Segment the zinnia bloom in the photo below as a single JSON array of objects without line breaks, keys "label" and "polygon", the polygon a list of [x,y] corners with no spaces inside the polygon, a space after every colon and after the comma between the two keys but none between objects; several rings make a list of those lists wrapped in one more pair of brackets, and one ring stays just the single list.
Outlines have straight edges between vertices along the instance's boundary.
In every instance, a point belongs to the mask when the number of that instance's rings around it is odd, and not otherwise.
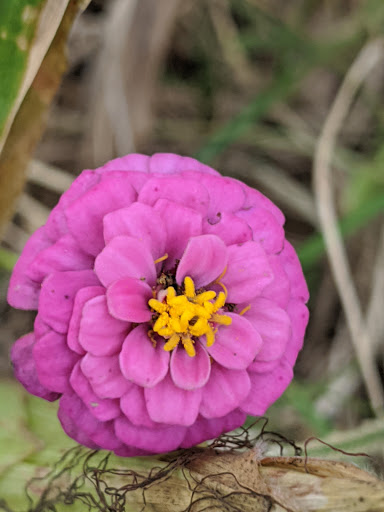
[{"label": "zinnia bloom", "polygon": [[133,154],[112,161],[94,171],[84,170],[52,211],[46,224],[31,237],[14,269],[8,293],[9,303],[16,308],[37,310],[34,331],[16,341],[11,355],[17,377],[29,392],[48,400],[59,400],[59,419],[68,435],[86,446],[107,449],[124,456],[159,453],[192,446],[242,425],[247,415],[262,415],[287,387],[293,376],[292,368],[301,347],[308,318],[307,307],[308,291],[297,256],[283,233],[284,216],[276,206],[259,192],[234,179],[222,177],[213,169],[193,159],[170,154],[143,155]]}]

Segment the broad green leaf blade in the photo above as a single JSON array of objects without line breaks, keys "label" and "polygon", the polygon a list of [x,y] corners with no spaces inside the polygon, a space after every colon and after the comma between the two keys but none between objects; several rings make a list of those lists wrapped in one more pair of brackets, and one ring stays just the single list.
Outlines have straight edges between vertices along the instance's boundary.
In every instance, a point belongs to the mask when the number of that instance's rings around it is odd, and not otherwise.
[{"label": "broad green leaf blade", "polygon": [[85,7],[90,2],[83,0],[0,0],[0,155],[0,233],[13,212],[14,204],[24,185],[25,179],[25,168],[40,137],[43,123],[43,117],[60,83],[62,75],[66,68],[66,43],[69,31],[76,16],[80,9]]}]

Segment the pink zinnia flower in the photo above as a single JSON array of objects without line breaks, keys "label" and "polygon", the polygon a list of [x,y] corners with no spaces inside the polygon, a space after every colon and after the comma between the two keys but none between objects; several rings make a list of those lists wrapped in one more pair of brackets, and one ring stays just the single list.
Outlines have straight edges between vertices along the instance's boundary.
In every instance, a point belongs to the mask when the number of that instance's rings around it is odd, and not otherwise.
[{"label": "pink zinnia flower", "polygon": [[308,318],[307,307],[308,291],[297,256],[284,236],[284,217],[278,208],[263,195],[234,179],[222,177],[213,169],[192,159],[171,154],[157,154],[152,157],[134,154],[112,161],[94,171],[84,170],[52,211],[46,224],[31,237],[14,269],[7,298],[13,307],[37,310],[34,331],[18,340],[11,351],[17,377],[29,392],[48,400],[60,399],[59,418],[68,435],[86,446],[107,449],[124,456],[165,452],[182,447],[189,447],[242,425],[247,415],[262,415],[287,387],[293,376],[292,368],[301,347]]}]

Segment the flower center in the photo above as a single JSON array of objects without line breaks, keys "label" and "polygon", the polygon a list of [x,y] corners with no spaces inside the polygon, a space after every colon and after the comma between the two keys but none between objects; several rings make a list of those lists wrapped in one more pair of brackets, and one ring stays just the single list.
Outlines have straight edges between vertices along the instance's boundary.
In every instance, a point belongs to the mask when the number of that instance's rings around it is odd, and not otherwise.
[{"label": "flower center", "polygon": [[231,325],[232,318],[218,311],[225,306],[227,293],[221,292],[217,295],[215,291],[209,290],[196,294],[194,281],[188,276],[184,278],[184,292],[178,296],[174,287],[169,286],[162,301],[152,298],[148,303],[151,309],[159,314],[153,326],[153,331],[167,340],[164,346],[164,350],[171,351],[181,342],[189,356],[193,357],[196,353],[194,345],[195,339],[205,334],[208,348],[214,343],[217,325]]}]

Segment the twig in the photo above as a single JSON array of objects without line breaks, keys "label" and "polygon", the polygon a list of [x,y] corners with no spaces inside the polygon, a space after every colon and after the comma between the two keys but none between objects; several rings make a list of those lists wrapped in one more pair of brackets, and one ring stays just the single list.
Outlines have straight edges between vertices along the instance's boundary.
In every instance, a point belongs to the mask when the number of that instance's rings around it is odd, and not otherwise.
[{"label": "twig", "polygon": [[359,87],[383,56],[384,47],[382,38],[378,38],[366,44],[360,52],[347,73],[325,121],[315,152],[314,163],[314,189],[319,215],[319,220],[323,233],[332,271],[345,313],[352,340],[366,386],[372,409],[378,414],[382,413],[384,405],[384,396],[379,377],[374,361],[373,348],[365,323],[352,277],[344,245],[337,227],[337,220],[331,185],[331,160],[337,137],[348,112],[353,99]]}]

